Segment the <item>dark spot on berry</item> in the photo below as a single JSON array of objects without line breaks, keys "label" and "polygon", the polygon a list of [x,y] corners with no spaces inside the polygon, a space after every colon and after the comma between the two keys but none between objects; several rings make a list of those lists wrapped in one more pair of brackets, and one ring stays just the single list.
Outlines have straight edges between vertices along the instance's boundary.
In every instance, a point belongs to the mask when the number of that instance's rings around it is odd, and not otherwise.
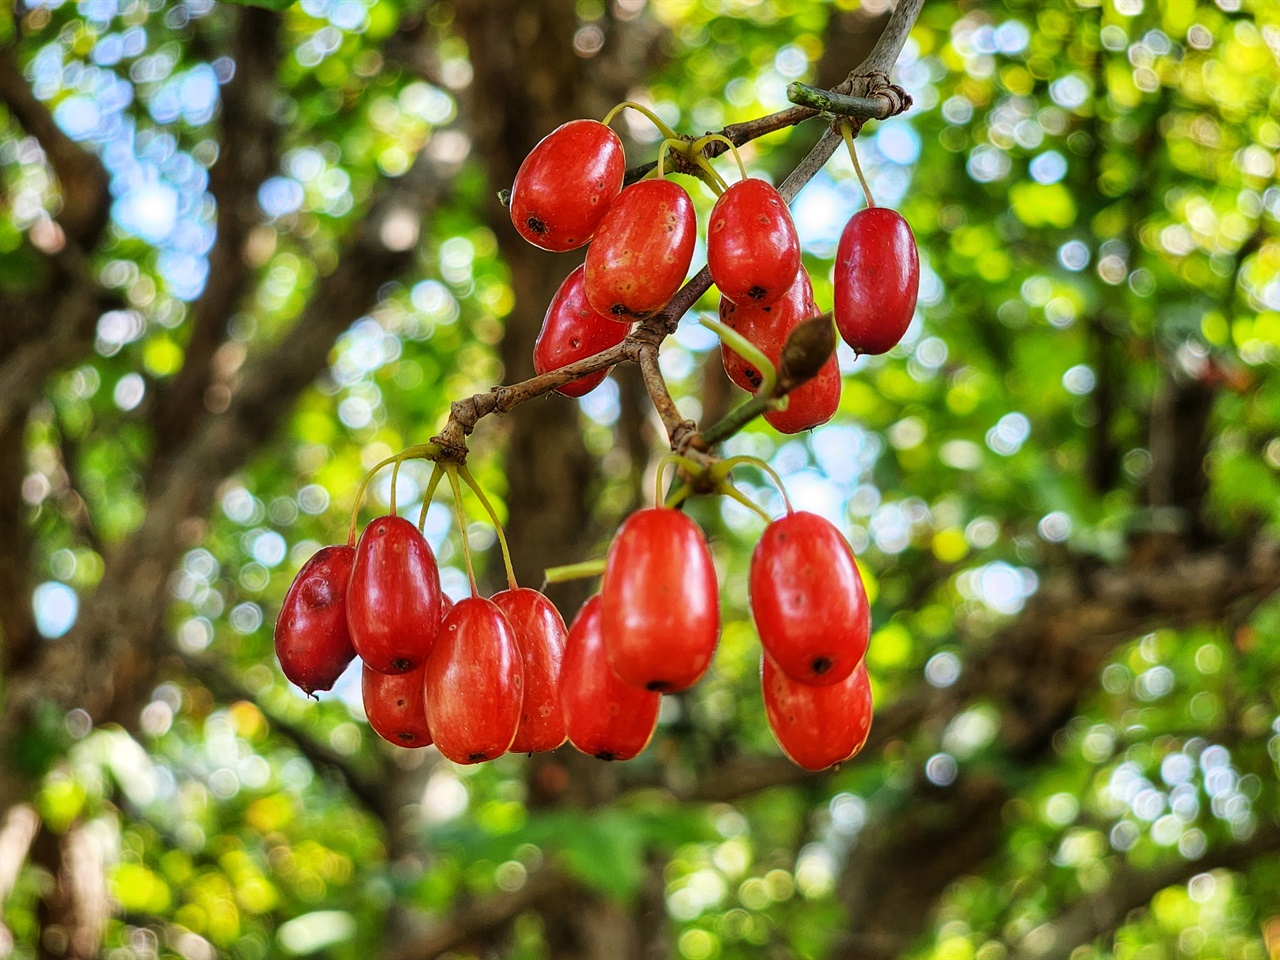
[{"label": "dark spot on berry", "polygon": [[598,759],[606,761],[612,761],[617,759],[617,755],[613,751],[603,750],[596,753],[594,756]]},{"label": "dark spot on berry", "polygon": [[481,762],[487,760],[488,756],[486,752],[474,752],[468,755],[468,760],[471,762]]},{"label": "dark spot on berry", "polygon": [[829,671],[833,666],[833,662],[830,658],[824,657],[817,657],[812,661],[811,668],[815,675],[822,675]]},{"label": "dark spot on berry", "polygon": [[392,667],[398,671],[407,672],[412,669],[413,665],[412,662],[404,658],[399,658],[392,661]]},{"label": "dark spot on berry", "polygon": [[403,708],[406,704],[406,701],[402,698],[397,699],[397,707]]},{"label": "dark spot on berry", "polygon": [[403,731],[397,734],[398,739],[405,743],[413,742],[416,738],[413,733],[407,731]]},{"label": "dark spot on berry", "polygon": [[753,368],[748,368],[744,371],[744,375],[753,388],[757,389],[761,386],[763,378],[761,374]]},{"label": "dark spot on berry", "polygon": [[753,286],[748,292],[748,296],[756,300],[763,299],[766,295],[767,291],[763,288],[759,286]]},{"label": "dark spot on berry", "polygon": [[570,346],[574,349],[578,349],[581,344],[580,338],[575,337],[570,339]]},{"label": "dark spot on berry", "polygon": [[665,692],[671,688],[671,683],[663,680],[656,680],[648,682],[645,686],[645,689],[658,692]]},{"label": "dark spot on berry", "polygon": [[620,303],[615,303],[611,308],[610,312],[615,315],[626,315],[628,312],[626,306]]},{"label": "dark spot on berry", "polygon": [[386,524],[378,524],[374,529],[374,534],[380,536],[385,535],[387,531],[386,530]]},{"label": "dark spot on berry", "polygon": [[526,219],[526,225],[531,232],[540,236],[546,233],[548,228],[542,221],[535,216],[531,215]]}]

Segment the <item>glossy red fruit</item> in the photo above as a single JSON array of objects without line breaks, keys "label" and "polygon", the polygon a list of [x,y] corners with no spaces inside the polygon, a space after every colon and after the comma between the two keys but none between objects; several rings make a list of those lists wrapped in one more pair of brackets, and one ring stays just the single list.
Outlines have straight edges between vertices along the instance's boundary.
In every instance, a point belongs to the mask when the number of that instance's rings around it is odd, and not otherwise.
[{"label": "glossy red fruit", "polygon": [[590,306],[598,313],[621,320],[643,319],[665,306],[686,278],[692,258],[696,236],[696,218],[688,192],[669,179],[639,181],[623,190],[600,223],[585,260],[585,289]]},{"label": "glossy red fruit", "polygon": [[[430,745],[432,738],[426,716],[424,688],[426,661],[409,673],[390,675],[380,673],[369,668],[367,664],[362,666],[362,700],[368,722],[377,734],[389,742],[401,747],[416,748]],[[442,620],[452,608],[453,604],[448,597],[442,595]]]},{"label": "glossy red fruit", "polygon": [[724,297],[736,303],[770,304],[782,297],[793,284],[801,263],[799,239],[786,203],[776,189],[764,180],[749,178],[733,184],[720,196],[712,210],[707,228],[707,262],[712,279]]},{"label": "glossy red fruit", "polygon": [[561,252],[578,248],[590,241],[606,211],[622,189],[625,170],[625,159],[621,142],[609,127],[597,121],[582,118],[562,125],[542,139],[523,161],[513,183],[509,211],[516,230],[529,242],[545,250]]},{"label": "glossy red fruit", "polygon": [[427,662],[424,683],[427,719],[438,750],[448,759],[465,764],[491,760],[509,750],[520,720],[523,695],[523,672],[520,648],[513,628],[499,607],[485,598],[471,597],[458,602],[443,622]]},{"label": "glossy red fruit", "polygon": [[859,354],[882,354],[898,343],[908,328],[916,306],[920,273],[917,247],[909,225],[896,211],[881,207],[871,207],[856,212],[845,226],[838,245],[834,273],[834,317],[842,338]]},{"label": "glossy red fruit", "polygon": [[629,760],[639,754],[649,742],[656,727],[661,698],[660,694],[622,683],[611,671],[606,660],[601,630],[601,598],[598,593],[585,602],[569,628],[561,679],[561,701],[568,738],[579,751],[603,760]]},{"label": "glossy red fruit", "polygon": [[345,545],[323,547],[303,565],[286,594],[276,622],[274,634],[275,650],[285,676],[307,694],[330,689],[355,655],[347,623],[346,596],[355,550]]},{"label": "glossy red fruit", "polygon": [[820,515],[795,511],[769,524],[752,554],[749,577],[750,604],[762,646],[782,671],[795,681],[816,685],[836,684],[848,677],[865,656],[870,632],[870,613],[864,586],[850,547],[837,528]]},{"label": "glossy red fruit", "polygon": [[441,617],[441,593],[437,564],[428,542],[411,522],[398,516],[383,516],[372,521],[363,531],[356,548],[347,598],[347,617],[354,648],[368,666],[378,672],[392,674],[410,672],[422,664],[431,649]]},{"label": "glossy red fruit", "polygon": [[872,723],[873,707],[870,683],[864,662],[839,683],[825,686],[809,686],[788,677],[764,654],[761,666],[763,696],[768,722],[776,740],[789,758],[805,769],[816,771],[844,762],[858,753],[866,743]]},{"label": "glossy red fruit", "polygon": [[[798,324],[820,313],[814,301],[812,286],[807,270],[801,265],[793,283],[784,296],[772,304],[743,303],[735,304],[722,297],[720,303],[720,319],[754,344],[777,365],[788,336]],[[782,433],[797,433],[827,422],[838,409],[842,385],[838,363],[833,353],[817,375],[790,393],[786,410],[770,410],[765,415],[766,422]],[[722,358],[727,375],[737,385],[752,392],[758,389],[762,381],[761,373],[725,344],[722,348]]]},{"label": "glossy red fruit", "polygon": [[[579,266],[563,282],[549,306],[534,347],[533,360],[536,373],[542,374],[596,354],[620,343],[630,331],[630,323],[620,323],[593,310],[586,299],[584,283],[585,266]],[[569,397],[582,397],[601,383],[612,368],[607,368],[562,385],[556,392]]]},{"label": "glossy red fruit", "polygon": [[530,587],[499,592],[491,598],[507,618],[515,633],[521,653],[523,672],[523,704],[518,728],[510,749],[514,753],[529,753],[553,750],[565,742],[566,732],[560,701],[560,682],[567,631],[559,612],[546,596]]},{"label": "glossy red fruit", "polygon": [[609,549],[602,586],[601,627],[610,669],[623,683],[653,691],[672,692],[689,688],[703,676],[712,659],[720,633],[718,586],[710,550],[698,525],[683,512],[663,507],[638,510],[622,524]]}]

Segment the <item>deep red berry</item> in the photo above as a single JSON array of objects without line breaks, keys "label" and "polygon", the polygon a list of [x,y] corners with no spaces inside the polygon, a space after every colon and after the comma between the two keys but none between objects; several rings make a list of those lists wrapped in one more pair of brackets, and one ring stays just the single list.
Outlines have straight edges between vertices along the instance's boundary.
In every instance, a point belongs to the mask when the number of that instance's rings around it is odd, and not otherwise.
[{"label": "deep red berry", "polygon": [[578,248],[590,241],[603,216],[622,188],[625,171],[625,159],[621,142],[611,129],[598,121],[583,119],[564,123],[537,144],[522,163],[513,183],[509,209],[514,226],[525,239],[542,249],[560,252]]},{"label": "deep red berry", "polygon": [[[557,369],[617,345],[627,336],[631,326],[598,313],[587,302],[584,284],[585,266],[579,266],[563,282],[549,306],[534,347],[533,360],[535,371],[541,374]],[[562,385],[556,392],[569,397],[582,397],[601,383],[612,368],[606,368]]]},{"label": "deep red berry", "polygon": [[369,668],[366,663],[362,668],[362,697],[365,714],[370,725],[379,736],[396,746],[414,748],[428,746],[432,740],[425,709],[424,682],[426,661],[417,668],[407,673],[394,675],[383,674]]},{"label": "deep red berry", "polygon": [[303,565],[286,594],[277,619],[274,634],[275,650],[285,676],[307,694],[330,689],[355,655],[347,622],[346,599],[350,574],[355,552],[350,546],[340,545],[323,547]]},{"label": "deep red berry", "polygon": [[392,674],[409,672],[422,664],[431,649],[441,617],[441,594],[437,564],[428,543],[412,522],[398,516],[383,516],[372,521],[363,531],[356,548],[347,597],[347,617],[354,647],[366,664],[375,671]]},{"label": "deep red berry", "polygon": [[872,723],[873,707],[870,683],[865,664],[861,663],[841,683],[825,686],[810,686],[788,678],[766,655],[762,656],[761,670],[763,697],[768,723],[778,743],[790,759],[803,768],[818,771],[848,760],[862,749],[866,742]]},{"label": "deep red berry", "polygon": [[696,523],[681,511],[663,507],[639,510],[627,518],[613,540],[608,553],[602,588],[602,631],[610,669],[624,683],[654,691],[673,692],[692,686],[702,677],[710,663],[719,638],[720,624],[716,573],[708,545]]},{"label": "deep red berry", "polygon": [[[807,270],[801,265],[793,283],[784,296],[772,304],[743,303],[735,304],[722,297],[720,303],[720,320],[755,344],[777,366],[787,339],[793,329],[802,322],[819,314],[813,296],[812,286]],[[781,433],[797,433],[829,421],[838,408],[842,385],[838,363],[833,353],[817,375],[790,393],[787,409],[765,412],[765,420]],[[761,373],[725,344],[721,350],[726,373],[735,384],[753,392],[761,386]]]},{"label": "deep red berry", "polygon": [[661,698],[660,694],[622,683],[611,671],[606,660],[601,630],[601,599],[598,593],[584,604],[570,626],[565,650],[561,683],[561,701],[569,740],[579,751],[603,760],[628,760],[639,754],[649,742],[656,727]]},{"label": "deep red berry", "polygon": [[458,602],[442,624],[426,665],[424,684],[427,719],[438,750],[448,759],[465,764],[491,760],[507,751],[515,736],[522,709],[523,671],[520,649],[514,630],[498,606],[485,598],[471,597]]},{"label": "deep red berry", "polygon": [[563,744],[566,738],[565,724],[560,703],[560,679],[567,632],[564,622],[555,606],[541,592],[528,588],[519,588],[498,593],[491,598],[511,623],[520,647],[523,671],[523,704],[518,728],[510,749],[513,753],[529,753],[553,750]]},{"label": "deep red berry", "polygon": [[870,612],[865,590],[850,546],[835,526],[819,515],[796,511],[768,524],[751,558],[749,578],[750,605],[762,645],[782,671],[795,681],[816,685],[836,684],[850,675],[866,653],[870,631]]},{"label": "deep red berry", "polygon": [[712,279],[724,297],[736,303],[770,304],[782,297],[793,284],[801,262],[799,240],[786,203],[773,186],[757,177],[735,182],[720,196],[712,210],[707,228],[707,262]]},{"label": "deep red berry", "polygon": [[920,273],[917,247],[909,225],[896,211],[881,207],[871,207],[856,212],[845,226],[838,245],[834,271],[834,318],[843,339],[859,354],[883,354],[899,342],[909,326],[916,306]]},{"label": "deep red berry", "polygon": [[585,260],[585,290],[590,305],[596,312],[624,321],[646,318],[666,305],[685,279],[692,259],[696,235],[696,217],[687,191],[669,179],[639,181],[623,190],[600,223]]}]

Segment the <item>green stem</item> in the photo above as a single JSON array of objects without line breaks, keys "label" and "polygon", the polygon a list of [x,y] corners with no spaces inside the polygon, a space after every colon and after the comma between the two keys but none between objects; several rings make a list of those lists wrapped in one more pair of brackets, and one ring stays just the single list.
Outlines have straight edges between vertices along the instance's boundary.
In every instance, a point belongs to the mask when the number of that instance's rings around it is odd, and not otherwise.
[{"label": "green stem", "polygon": [[702,438],[708,445],[713,446],[731,437],[756,418],[775,408],[775,401],[769,400],[758,394],[726,415],[701,433]]},{"label": "green stem", "polygon": [[668,150],[674,147],[678,150],[683,150],[685,141],[676,138],[668,138],[663,140],[659,147],[657,158],[656,171],[656,179],[661,180],[665,178],[665,158]]},{"label": "green stem", "polygon": [[820,88],[799,82],[793,82],[788,85],[786,92],[789,102],[828,114],[834,114],[861,120],[876,119],[886,119],[895,112],[892,100],[885,97],[859,97]]},{"label": "green stem", "polygon": [[397,513],[396,506],[396,492],[399,470],[404,458],[403,453],[395,459],[392,471],[389,501],[389,514],[394,517]]},{"label": "green stem", "polygon": [[718,320],[705,315],[699,315],[699,322],[719,335],[721,340],[748,362],[754,365],[760,373],[762,379],[755,396],[770,397],[776,385],[777,371],[771,360],[756,346],[731,327]]},{"label": "green stem", "polygon": [[691,473],[696,474],[702,471],[702,466],[688,457],[672,452],[663,457],[659,462],[657,469],[655,487],[655,506],[664,506],[664,498],[662,492],[662,477],[666,466],[673,464],[677,466],[681,466]]},{"label": "green stem", "polygon": [[693,493],[693,489],[690,485],[686,483],[673,490],[664,500],[663,506],[669,509],[675,509],[681,505]]},{"label": "green stem", "polygon": [[544,571],[544,584],[557,583],[603,575],[605,568],[606,560],[602,558],[578,563],[549,568]]},{"label": "green stem", "polygon": [[680,140],[679,135],[668,126],[656,113],[640,104],[632,101],[622,101],[607,113],[602,122],[608,126],[621,110],[628,107],[637,111],[653,122],[664,138],[669,139]]},{"label": "green stem", "polygon": [[777,472],[763,459],[750,455],[738,455],[722,461],[721,466],[730,470],[739,465],[750,465],[756,467],[769,476],[777,487],[783,499],[788,515],[794,512],[783,482]]},{"label": "green stem", "polygon": [[700,156],[707,145],[712,142],[723,142],[728,146],[739,168],[741,179],[744,180],[748,178],[744,165],[736,145],[726,135],[715,133],[698,138],[691,146],[690,151],[696,156]]},{"label": "green stem", "polygon": [[472,597],[478,597],[479,593],[475,576],[467,532],[467,524],[462,505],[461,489],[458,478],[458,470],[456,465],[451,464],[445,466],[445,471],[448,477],[453,494],[455,512],[459,526],[459,531],[466,569],[470,585]]},{"label": "green stem", "polygon": [[768,524],[773,522],[772,517],[758,505],[748,498],[729,482],[725,481],[718,487],[718,491],[746,507],[758,515]]},{"label": "green stem", "polygon": [[423,500],[417,525],[420,532],[423,530],[428,511],[436,490],[444,475],[444,468],[437,462],[434,466]]},{"label": "green stem", "polygon": [[458,472],[462,479],[477,497],[488,514],[495,530],[499,542],[507,577],[509,589],[514,590],[518,589],[518,584],[514,572],[510,552],[503,528],[492,505],[481,487],[471,474],[466,465],[458,467]]},{"label": "green stem", "polygon": [[859,162],[854,145],[851,129],[851,125],[843,121],[839,126],[841,135],[848,149],[854,169],[863,189],[869,207],[876,207],[870,189]]}]

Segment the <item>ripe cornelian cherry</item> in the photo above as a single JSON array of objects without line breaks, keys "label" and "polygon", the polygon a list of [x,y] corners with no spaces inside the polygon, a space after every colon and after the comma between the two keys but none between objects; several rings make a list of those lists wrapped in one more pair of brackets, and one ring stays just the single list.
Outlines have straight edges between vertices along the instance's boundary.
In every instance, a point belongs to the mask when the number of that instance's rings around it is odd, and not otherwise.
[{"label": "ripe cornelian cherry", "polygon": [[529,753],[553,750],[563,744],[566,738],[564,719],[560,703],[560,678],[567,631],[563,620],[555,606],[541,592],[528,588],[515,588],[495,594],[492,599],[507,618],[515,633],[521,653],[523,674],[523,703],[518,728],[510,749],[513,753]]},{"label": "ripe cornelian cherry", "polygon": [[761,670],[763,697],[768,723],[778,743],[789,758],[805,769],[816,771],[844,762],[859,752],[865,744],[872,724],[873,708],[870,684],[865,663],[861,663],[840,683],[824,686],[812,686],[795,681],[782,672],[765,653],[762,657]]},{"label": "ripe cornelian cherry", "polygon": [[917,247],[910,227],[896,211],[882,207],[871,207],[856,212],[845,226],[838,245],[834,271],[834,318],[843,339],[859,354],[883,354],[899,342],[909,326],[916,306],[920,273]]},{"label": "ripe cornelian cherry", "polygon": [[[426,716],[424,690],[426,660],[410,673],[391,675],[380,673],[369,668],[367,664],[362,666],[362,700],[368,722],[377,734],[394,745],[407,748],[416,748],[430,745],[432,739]],[[447,615],[453,605],[448,597],[442,595],[442,617]]]},{"label": "ripe cornelian cherry", "polygon": [[786,203],[776,189],[764,180],[749,178],[730,185],[713,206],[707,228],[707,262],[711,277],[723,296],[735,303],[770,304],[782,297],[793,284],[801,262],[799,239]]},{"label": "ripe cornelian cherry", "polygon": [[595,120],[579,119],[561,125],[541,140],[522,162],[513,183],[509,209],[514,226],[525,239],[544,250],[562,252],[578,248],[590,241],[606,211],[622,189],[625,170],[625,159],[621,141],[609,127]]},{"label": "ripe cornelian cherry", "polygon": [[[812,286],[807,270],[801,265],[794,281],[783,297],[771,304],[748,302],[736,304],[722,297],[720,303],[720,319],[755,345],[777,366],[788,336],[799,323],[820,314],[814,301]],[[786,410],[768,410],[764,419],[779,432],[792,434],[817,426],[829,420],[838,408],[842,386],[838,362],[833,354],[817,375],[790,393]],[[761,373],[725,344],[721,353],[726,373],[735,384],[753,392],[758,389],[762,381]]]},{"label": "ripe cornelian cherry", "polygon": [[769,524],[752,554],[749,576],[750,604],[762,646],[783,673],[795,681],[815,685],[836,684],[848,677],[863,659],[867,649],[870,630],[869,602],[851,549],[837,528],[823,517],[808,512],[793,512]]},{"label": "ripe cornelian cherry", "polygon": [[347,623],[346,599],[349,579],[355,551],[347,545],[323,547],[303,565],[286,594],[276,622],[274,634],[275,650],[285,676],[309,695],[318,690],[330,690],[355,655]]},{"label": "ripe cornelian cherry", "polygon": [[664,307],[682,284],[691,263],[696,235],[696,219],[689,193],[669,179],[638,181],[621,192],[600,223],[585,260],[585,286],[587,299],[596,312],[624,322],[647,317]]},{"label": "ripe cornelian cherry", "polygon": [[719,638],[720,626],[717,578],[710,551],[699,526],[684,513],[664,506],[636,511],[622,524],[609,549],[603,580],[601,626],[609,667],[623,683],[653,691],[672,692],[686,689],[698,681],[709,666]]},{"label": "ripe cornelian cherry", "polygon": [[421,665],[430,651],[441,619],[441,593],[437,564],[428,543],[412,522],[397,516],[381,516],[368,524],[357,543],[347,596],[347,618],[355,650],[372,670],[387,674],[406,673]]},{"label": "ripe cornelian cherry", "polygon": [[656,727],[661,694],[622,683],[611,671],[606,660],[601,630],[601,596],[597,593],[585,602],[570,626],[565,649],[561,682],[561,701],[568,738],[579,751],[603,760],[629,760],[639,754],[649,742]]},{"label": "ripe cornelian cherry", "polygon": [[458,602],[443,621],[426,666],[424,685],[427,719],[438,750],[447,758],[462,765],[495,759],[509,749],[520,721],[523,692],[523,669],[519,645],[514,631],[501,609],[490,600],[471,596]]},{"label": "ripe cornelian cherry", "polygon": [[[533,360],[535,371],[542,374],[596,354],[620,343],[629,334],[630,324],[618,322],[593,310],[586,299],[584,284],[585,266],[579,266],[565,280],[550,303],[534,347]],[[569,397],[581,397],[599,385],[613,368],[606,368],[560,386],[556,392]]]}]

